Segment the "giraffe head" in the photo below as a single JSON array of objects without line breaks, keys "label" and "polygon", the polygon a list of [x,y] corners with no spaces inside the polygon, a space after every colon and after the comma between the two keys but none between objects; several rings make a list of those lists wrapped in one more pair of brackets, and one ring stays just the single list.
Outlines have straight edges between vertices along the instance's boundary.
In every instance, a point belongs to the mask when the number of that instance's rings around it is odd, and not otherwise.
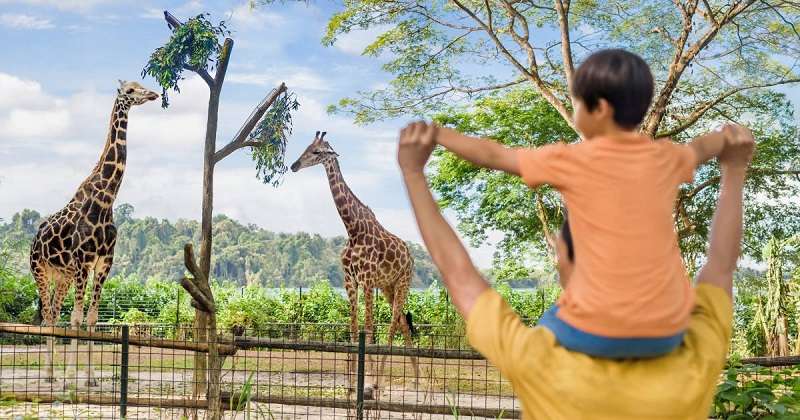
[{"label": "giraffe head", "polygon": [[117,89],[118,98],[125,99],[134,105],[140,105],[158,98],[158,94],[143,87],[138,83],[134,81],[127,81],[119,80],[120,87]]},{"label": "giraffe head", "polygon": [[326,133],[317,131],[314,139],[311,144],[307,147],[303,153],[291,166],[292,171],[296,172],[301,169],[323,163],[331,159],[335,159],[338,155],[332,148],[328,142],[323,140]]}]

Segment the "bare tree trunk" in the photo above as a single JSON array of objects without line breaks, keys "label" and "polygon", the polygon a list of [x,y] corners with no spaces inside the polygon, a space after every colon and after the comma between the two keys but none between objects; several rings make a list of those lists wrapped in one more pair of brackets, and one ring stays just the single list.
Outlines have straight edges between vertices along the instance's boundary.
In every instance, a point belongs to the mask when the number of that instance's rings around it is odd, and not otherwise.
[{"label": "bare tree trunk", "polygon": [[[200,240],[201,238],[199,262],[200,270],[205,278],[201,279],[207,282],[210,277],[212,237],[213,201],[213,183],[214,165],[213,158],[216,147],[216,138],[219,101],[219,90],[216,86],[211,89],[209,100],[205,145],[204,158],[202,210]],[[207,358],[205,354],[195,353],[194,395],[198,396],[205,392],[207,384]],[[208,317],[205,312],[196,309],[194,325],[196,333],[196,341],[201,342],[207,341]]]},{"label": "bare tree trunk", "polygon": [[788,323],[786,318],[784,314],[781,314],[777,320],[776,324],[777,346],[777,356],[785,356],[789,355],[788,330]]}]

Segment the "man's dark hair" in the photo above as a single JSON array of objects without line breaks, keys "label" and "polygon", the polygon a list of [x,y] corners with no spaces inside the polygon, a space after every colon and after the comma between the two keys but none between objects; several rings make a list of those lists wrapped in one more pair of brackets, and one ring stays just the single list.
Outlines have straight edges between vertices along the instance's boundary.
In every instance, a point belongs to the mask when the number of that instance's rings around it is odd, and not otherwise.
[{"label": "man's dark hair", "polygon": [[600,98],[604,99],[610,103],[614,110],[614,121],[623,128],[634,128],[641,123],[652,100],[654,89],[653,77],[648,65],[642,58],[637,55],[621,49],[606,49],[592,54],[577,68],[573,79],[572,94],[583,101],[591,112],[597,105]]},{"label": "man's dark hair", "polygon": [[573,241],[568,221],[565,217],[565,220],[561,228],[561,236],[566,244],[568,257],[571,262],[575,262],[575,257]]}]

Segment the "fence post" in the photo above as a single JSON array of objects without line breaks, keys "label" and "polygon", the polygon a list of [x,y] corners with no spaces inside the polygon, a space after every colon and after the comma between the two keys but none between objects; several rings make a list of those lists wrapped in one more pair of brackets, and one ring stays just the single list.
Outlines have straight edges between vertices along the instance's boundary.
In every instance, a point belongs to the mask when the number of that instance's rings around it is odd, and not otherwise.
[{"label": "fence post", "polygon": [[179,334],[180,314],[180,303],[181,291],[180,288],[177,292],[176,305],[176,315],[175,324],[174,339],[178,340],[179,339],[178,332]]},{"label": "fence post", "polygon": [[120,397],[119,401],[120,405],[120,418],[125,420],[127,412],[127,402],[128,380],[129,356],[129,325],[122,325],[122,332],[121,364],[120,383]]},{"label": "fence post", "polygon": [[365,379],[365,333],[363,329],[359,333],[359,341],[357,365],[357,390],[356,413],[357,420],[363,420],[364,385]]}]

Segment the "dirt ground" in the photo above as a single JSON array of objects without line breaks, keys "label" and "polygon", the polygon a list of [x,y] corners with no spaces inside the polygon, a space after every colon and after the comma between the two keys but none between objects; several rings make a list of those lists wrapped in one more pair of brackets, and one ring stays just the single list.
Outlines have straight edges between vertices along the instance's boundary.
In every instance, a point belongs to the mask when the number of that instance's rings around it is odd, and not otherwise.
[{"label": "dirt ground", "polygon": [[[395,403],[420,404],[501,409],[519,408],[508,383],[500,378],[498,372],[484,361],[420,359],[421,379],[417,381],[409,359],[394,356],[387,361],[380,400]],[[222,389],[237,392],[249,386],[259,396],[314,397],[347,401],[350,384],[346,354],[288,351],[241,351],[225,361],[222,378]],[[84,367],[88,360],[88,346],[82,345],[77,349],[79,369],[76,374],[73,362],[65,359],[66,353],[75,354],[68,344],[58,344],[56,348],[55,369],[57,380],[52,383],[45,381],[44,358],[45,345],[19,346],[0,346],[0,393],[21,392],[68,397],[72,395],[118,395],[120,387],[120,350],[118,345],[96,345],[90,359],[99,385],[89,388],[85,383]],[[131,347],[129,362],[128,398],[156,397],[161,398],[185,398],[191,395],[193,355],[189,352],[150,348]],[[58,418],[119,418],[119,407],[60,403],[46,404],[0,401],[0,418]],[[250,402],[242,412],[227,412],[224,418],[281,419],[314,419],[347,418],[347,410],[294,405],[281,405]],[[182,418],[189,413],[181,409],[129,407],[127,418]],[[381,419],[452,418],[456,416],[381,412],[368,417]],[[368,363],[367,374],[378,369]],[[374,377],[367,376],[366,384],[374,383]]]}]

